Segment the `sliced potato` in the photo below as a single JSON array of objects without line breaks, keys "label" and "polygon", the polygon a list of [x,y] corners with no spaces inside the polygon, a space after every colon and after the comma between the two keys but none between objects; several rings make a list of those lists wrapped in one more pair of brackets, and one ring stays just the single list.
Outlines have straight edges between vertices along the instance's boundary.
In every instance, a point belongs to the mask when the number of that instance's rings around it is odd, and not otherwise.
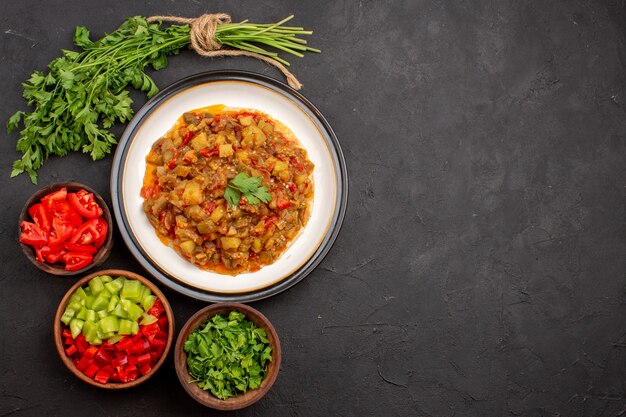
[{"label": "sliced potato", "polygon": [[222,248],[226,250],[233,249],[237,249],[241,243],[241,239],[240,239],[236,237],[221,237],[220,239],[222,246]]},{"label": "sliced potato", "polygon": [[220,205],[219,206],[215,208],[209,217],[211,221],[215,223],[219,222],[219,221],[226,213],[224,206]]},{"label": "sliced potato", "polygon": [[224,144],[219,146],[219,157],[222,158],[229,157],[233,155],[234,154],[234,150],[233,149],[232,144]]},{"label": "sliced potato", "polygon": [[188,181],[184,189],[183,196],[183,200],[186,205],[191,205],[198,204],[202,203],[203,199],[203,192],[201,187],[199,183],[194,181]]}]

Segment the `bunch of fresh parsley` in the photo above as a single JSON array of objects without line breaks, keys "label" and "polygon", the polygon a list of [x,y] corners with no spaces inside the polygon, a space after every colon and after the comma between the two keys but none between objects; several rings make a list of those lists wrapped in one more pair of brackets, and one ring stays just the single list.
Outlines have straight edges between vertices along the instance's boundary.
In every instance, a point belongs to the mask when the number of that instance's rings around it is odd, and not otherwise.
[{"label": "bunch of fresh parsley", "polygon": [[[94,160],[100,159],[110,152],[117,139],[108,129],[116,122],[128,122],[133,114],[132,101],[125,89],[129,84],[146,93],[149,99],[158,92],[157,85],[144,71],[148,65],[157,71],[168,66],[168,56],[178,53],[180,49],[190,44],[190,25],[174,25],[163,30],[160,22],[150,23],[144,18],[137,16],[126,20],[117,30],[96,41],[89,40],[89,31],[84,27],[76,27],[74,42],[83,52],[63,50],[63,56],[52,61],[47,74],[36,70],[23,86],[23,95],[34,110],[30,112],[17,111],[7,122],[8,133],[19,127],[23,126],[16,148],[23,156],[13,164],[12,177],[27,172],[33,184],[37,182],[37,171],[49,155],[65,156],[70,151],[89,153]],[[300,27],[284,26],[292,18],[293,14],[274,24],[259,24],[247,22],[218,24],[214,37],[219,44],[264,55],[285,65],[290,64],[275,53],[258,45],[265,45],[301,57],[303,52],[321,52],[297,36],[313,34]]]},{"label": "bunch of fresh parsley", "polygon": [[272,196],[268,191],[267,186],[261,185],[262,181],[262,177],[251,177],[246,174],[247,173],[241,172],[227,184],[225,191],[224,196],[229,206],[237,206],[242,196],[246,198],[247,202],[252,205],[258,204],[260,202],[267,203],[272,200]]},{"label": "bunch of fresh parsley", "polygon": [[13,164],[12,177],[27,172],[32,182],[37,183],[37,171],[49,155],[65,156],[70,151],[89,153],[94,160],[100,159],[110,152],[117,139],[108,129],[117,121],[126,123],[133,116],[132,101],[126,88],[130,84],[151,97],[159,91],[156,84],[144,71],[149,64],[155,71],[168,66],[168,55],[175,54],[189,43],[189,26],[172,26],[163,30],[158,23],[149,24],[143,17],[128,18],[116,31],[94,42],[89,39],[89,31],[83,27],[77,27],[74,37],[75,44],[82,48],[82,52],[63,50],[63,56],[52,61],[47,74],[36,70],[23,86],[23,95],[34,110],[30,112],[17,111],[7,122],[8,132],[23,125],[16,148],[23,156]]},{"label": "bunch of fresh parsley", "polygon": [[272,349],[264,329],[258,327],[246,318],[244,314],[236,311],[231,311],[227,318],[221,315],[216,315],[189,335],[184,344],[184,350],[187,354],[187,362],[188,372],[200,388],[211,391],[217,398],[224,399],[235,396],[239,393],[244,393],[249,389],[255,389],[259,387],[266,375],[267,366],[272,360]]}]

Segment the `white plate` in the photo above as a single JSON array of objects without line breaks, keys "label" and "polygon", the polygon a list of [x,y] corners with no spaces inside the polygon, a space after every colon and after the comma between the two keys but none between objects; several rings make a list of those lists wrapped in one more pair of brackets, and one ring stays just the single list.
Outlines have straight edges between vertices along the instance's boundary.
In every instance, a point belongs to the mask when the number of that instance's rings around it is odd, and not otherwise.
[{"label": "white plate", "polygon": [[[145,266],[145,260],[167,278],[168,284],[173,280],[192,291],[194,297],[223,301],[215,294],[230,295],[260,292],[297,275],[316,254],[322,258],[333,243],[326,238],[336,235],[345,211],[345,201],[347,184],[342,154],[332,131],[319,112],[299,94],[278,82],[248,73],[229,72],[225,73],[207,73],[185,79],[164,90],[144,106],[128,127],[116,151],[111,183],[116,217],[123,236],[132,251]],[[145,158],[154,142],[166,133],[184,112],[221,103],[228,107],[258,110],[281,122],[292,131],[306,150],[313,165],[314,194],[311,213],[308,223],[279,259],[255,272],[230,276],[200,269],[184,259],[174,250],[160,241],[143,210],[143,199],[140,194],[146,167]],[[243,299],[258,298],[252,294]]]}]

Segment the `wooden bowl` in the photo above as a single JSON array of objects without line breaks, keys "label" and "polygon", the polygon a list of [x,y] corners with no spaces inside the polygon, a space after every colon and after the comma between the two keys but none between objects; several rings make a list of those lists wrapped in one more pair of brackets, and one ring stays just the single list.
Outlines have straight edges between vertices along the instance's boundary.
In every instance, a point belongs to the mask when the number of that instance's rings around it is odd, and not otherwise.
[{"label": "wooden bowl", "polygon": [[[271,388],[278,376],[281,360],[281,348],[277,333],[272,325],[266,317],[255,309],[246,305],[237,303],[217,303],[200,310],[187,321],[179,333],[175,346],[174,358],[176,372],[181,384],[190,396],[202,405],[219,410],[237,410],[251,405],[261,399]],[[187,355],[183,348],[190,333],[217,314],[227,315],[234,310],[242,313],[258,327],[265,329],[272,349],[272,361],[268,366],[266,377],[258,389],[250,390],[243,394],[223,400],[219,399],[208,391],[203,390],[195,383],[191,382],[193,379],[188,372],[187,365]]]},{"label": "wooden bowl", "polygon": [[[95,387],[107,389],[124,389],[133,387],[142,383],[151,377],[161,366],[165,361],[171,347],[173,340],[175,327],[174,322],[174,316],[170,305],[162,292],[152,283],[144,277],[130,271],[110,269],[111,270],[103,270],[91,273],[78,281],[70,288],[61,301],[56,312],[54,322],[54,338],[57,351],[61,359],[67,368],[76,376],[83,381]],[[102,275],[108,275],[114,278],[121,276],[140,281],[150,289],[155,296],[161,301],[168,319],[168,336],[166,345],[162,355],[150,372],[128,383],[122,383],[110,382],[106,384],[99,383],[88,377],[76,368],[73,362],[66,354],[62,339],[62,331],[65,326],[61,321],[61,317],[73,293],[80,287],[87,284],[93,278]]]},{"label": "wooden bowl", "polygon": [[73,271],[69,271],[65,270],[63,265],[57,264],[41,263],[36,258],[34,249],[30,246],[20,242],[19,243],[26,257],[38,268],[48,273],[59,276],[73,276],[82,274],[92,268],[100,265],[105,262],[111,251],[113,244],[113,223],[111,214],[107,204],[101,196],[91,188],[83,184],[75,182],[66,182],[53,184],[39,190],[30,197],[24,206],[20,214],[18,224],[18,237],[21,233],[20,223],[25,220],[32,221],[28,213],[28,209],[32,206],[40,202],[41,198],[64,187],[70,192],[75,192],[82,189],[94,194],[94,198],[103,211],[103,218],[107,223],[108,227],[107,236],[105,242],[93,256],[92,262],[87,266],[79,270]]}]

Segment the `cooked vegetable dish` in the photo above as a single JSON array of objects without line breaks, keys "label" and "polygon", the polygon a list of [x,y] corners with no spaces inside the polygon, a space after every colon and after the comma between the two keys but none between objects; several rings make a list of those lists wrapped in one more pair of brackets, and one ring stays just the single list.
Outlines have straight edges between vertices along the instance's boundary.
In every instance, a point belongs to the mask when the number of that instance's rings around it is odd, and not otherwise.
[{"label": "cooked vegetable dish", "polygon": [[225,274],[235,274],[255,271],[276,261],[307,222],[314,190],[312,176],[314,167],[304,150],[289,129],[267,115],[254,110],[229,110],[221,106],[212,106],[185,113],[168,133],[156,141],[146,159],[147,167],[142,190],[145,212],[162,241],[172,247],[186,259],[199,267]]}]

